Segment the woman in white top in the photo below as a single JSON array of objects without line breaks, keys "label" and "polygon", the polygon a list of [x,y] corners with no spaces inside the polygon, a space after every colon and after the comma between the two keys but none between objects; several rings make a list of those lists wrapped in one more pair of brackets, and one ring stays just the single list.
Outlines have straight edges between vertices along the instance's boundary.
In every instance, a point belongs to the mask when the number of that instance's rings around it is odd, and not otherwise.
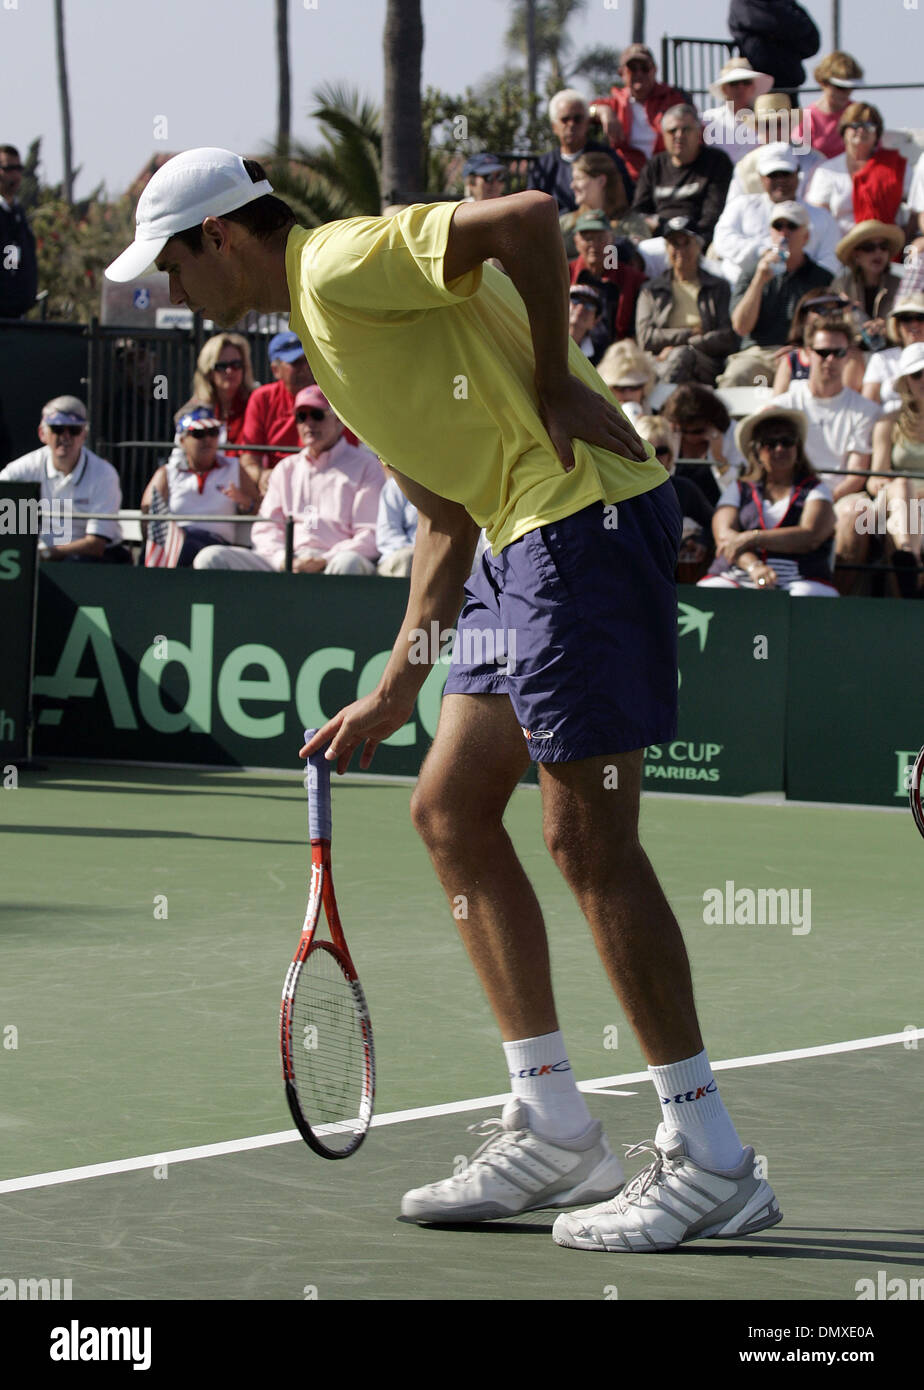
[{"label": "woman in white top", "polygon": [[[184,543],[176,563],[177,567],[190,567],[198,551],[208,545],[235,543],[237,529],[232,519],[241,513],[254,513],[260,504],[256,483],[241,468],[237,458],[230,458],[218,451],[220,423],[206,407],[198,407],[181,417],[178,423],[179,448],[174,450],[168,463],[158,468],[147,486],[141,502],[142,511],[189,515],[190,520],[176,523],[184,531]],[[227,522],[210,520],[200,525],[195,522],[195,516],[214,517],[224,515],[229,518]]]},{"label": "woman in white top", "polygon": [[880,147],[884,120],[876,107],[862,103],[852,103],[846,110],[839,124],[839,130],[844,142],[845,152],[817,166],[805,197],[809,204],[828,209],[846,235],[858,219],[855,209],[856,178],[862,174],[864,180],[876,172],[875,166],[882,165],[881,175],[889,181],[889,188],[877,195],[875,208],[866,205],[869,199],[865,193],[861,203],[860,220],[876,217],[885,222],[896,222],[903,195],[908,193],[911,175],[910,165],[893,151]]},{"label": "woman in white top", "polygon": [[887,317],[886,333],[892,346],[871,355],[867,364],[862,385],[862,394],[868,399],[883,406],[885,413],[889,416],[900,409],[901,400],[896,384],[902,350],[911,344],[924,342],[924,293],[916,292],[896,301]]},{"label": "woman in white top", "polygon": [[771,407],[739,423],[736,441],[751,466],[740,482],[731,483],[721,495],[712,520],[717,559],[699,586],[758,590],[781,589],[791,596],[834,597],[832,546],[836,523],[831,493],[814,472],[804,450],[806,423],[801,412],[779,407]]}]

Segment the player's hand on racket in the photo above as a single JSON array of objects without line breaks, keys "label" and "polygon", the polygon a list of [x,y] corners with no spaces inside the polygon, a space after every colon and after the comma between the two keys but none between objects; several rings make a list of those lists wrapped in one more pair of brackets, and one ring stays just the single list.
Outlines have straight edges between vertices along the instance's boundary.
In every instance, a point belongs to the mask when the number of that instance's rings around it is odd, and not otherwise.
[{"label": "player's hand on racket", "polygon": [[379,744],[404,725],[413,714],[416,696],[408,704],[406,700],[388,696],[377,690],[343,709],[323,726],[308,743],[301,748],[300,757],[307,758],[330,741],[330,746],[325,755],[329,761],[336,760],[336,771],[340,774],[345,772],[356,749],[362,746],[359,769],[367,770]]},{"label": "player's hand on racket", "polygon": [[536,382],[540,416],[565,470],[569,472],[576,466],[571,440],[578,439],[640,462],[648,456],[648,447],[615,402],[611,403],[602,395],[586,385],[576,377],[569,374],[559,383],[553,384]]}]

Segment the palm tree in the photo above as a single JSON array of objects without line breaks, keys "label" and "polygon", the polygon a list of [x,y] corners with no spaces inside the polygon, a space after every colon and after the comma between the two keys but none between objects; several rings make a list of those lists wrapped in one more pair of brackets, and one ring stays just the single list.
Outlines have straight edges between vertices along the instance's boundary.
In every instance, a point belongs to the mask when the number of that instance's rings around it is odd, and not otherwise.
[{"label": "palm tree", "polygon": [[312,94],[317,107],[309,113],[322,125],[322,144],[317,146],[293,145],[287,156],[268,159],[274,189],[293,209],[305,226],[317,226],[332,220],[359,215],[380,215],[382,204],[382,125],[380,111],[351,87],[333,84],[322,86]]},{"label": "palm tree", "polygon": [[64,189],[65,199],[69,207],[73,202],[73,189],[74,177],[72,160],[71,119],[67,71],[64,23],[63,0],[56,0],[54,6],[56,54],[63,142],[64,176]]},{"label": "palm tree", "polygon": [[544,65],[546,70],[546,86],[549,94],[564,88],[573,77],[583,76],[595,84],[610,86],[618,67],[619,50],[606,46],[596,45],[569,61],[573,43],[566,29],[573,18],[587,10],[587,0],[512,0],[512,18],[505,37],[506,47],[529,60],[531,44],[534,48],[536,63]]},{"label": "palm tree", "polygon": [[383,40],[385,77],[382,153],[382,191],[385,204],[404,200],[420,190],[422,179],[421,73],[423,42],[423,28],[420,0],[388,0]]},{"label": "palm tree", "polygon": [[278,89],[278,106],[276,148],[280,155],[286,154],[289,148],[291,132],[291,80],[289,56],[288,17],[288,0],[276,0],[276,26]]}]

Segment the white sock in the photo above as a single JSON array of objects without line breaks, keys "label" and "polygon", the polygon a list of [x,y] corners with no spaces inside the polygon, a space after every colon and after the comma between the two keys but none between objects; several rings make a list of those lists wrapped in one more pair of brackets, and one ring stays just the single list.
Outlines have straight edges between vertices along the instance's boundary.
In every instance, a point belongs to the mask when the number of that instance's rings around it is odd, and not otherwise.
[{"label": "white sock", "polygon": [[718,1091],[705,1050],[696,1056],[672,1064],[648,1067],[662,1106],[663,1124],[683,1136],[690,1157],[707,1169],[725,1171],[738,1167],[743,1159],[743,1147]]},{"label": "white sock", "polygon": [[553,1139],[571,1139],[583,1134],[593,1122],[582,1095],[578,1090],[566,1052],[561,1031],[541,1036],[503,1043],[513,1093],[527,1108],[531,1128],[541,1135]]}]

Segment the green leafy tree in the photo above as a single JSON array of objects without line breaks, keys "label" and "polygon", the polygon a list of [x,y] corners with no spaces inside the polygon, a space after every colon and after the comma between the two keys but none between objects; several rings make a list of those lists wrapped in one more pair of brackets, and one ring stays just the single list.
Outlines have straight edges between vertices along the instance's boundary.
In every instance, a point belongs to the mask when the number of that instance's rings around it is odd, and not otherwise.
[{"label": "green leafy tree", "polygon": [[279,152],[268,160],[271,179],[278,195],[288,202],[304,225],[317,226],[332,220],[359,215],[379,215],[381,208],[381,165],[382,143],[381,113],[376,106],[347,85],[329,84],[316,90],[312,98],[317,104],[311,114],[322,126],[322,142],[314,146],[295,143],[284,158]]},{"label": "green leafy tree", "polygon": [[[548,96],[570,85],[574,78],[583,77],[597,90],[606,90],[618,80],[617,73],[620,49],[598,44],[572,57],[574,42],[568,32],[570,21],[587,10],[587,0],[535,0],[535,45],[537,64],[545,74],[545,89]],[[511,19],[504,39],[509,51],[525,58],[527,53],[528,8],[525,0],[511,0]]]}]

